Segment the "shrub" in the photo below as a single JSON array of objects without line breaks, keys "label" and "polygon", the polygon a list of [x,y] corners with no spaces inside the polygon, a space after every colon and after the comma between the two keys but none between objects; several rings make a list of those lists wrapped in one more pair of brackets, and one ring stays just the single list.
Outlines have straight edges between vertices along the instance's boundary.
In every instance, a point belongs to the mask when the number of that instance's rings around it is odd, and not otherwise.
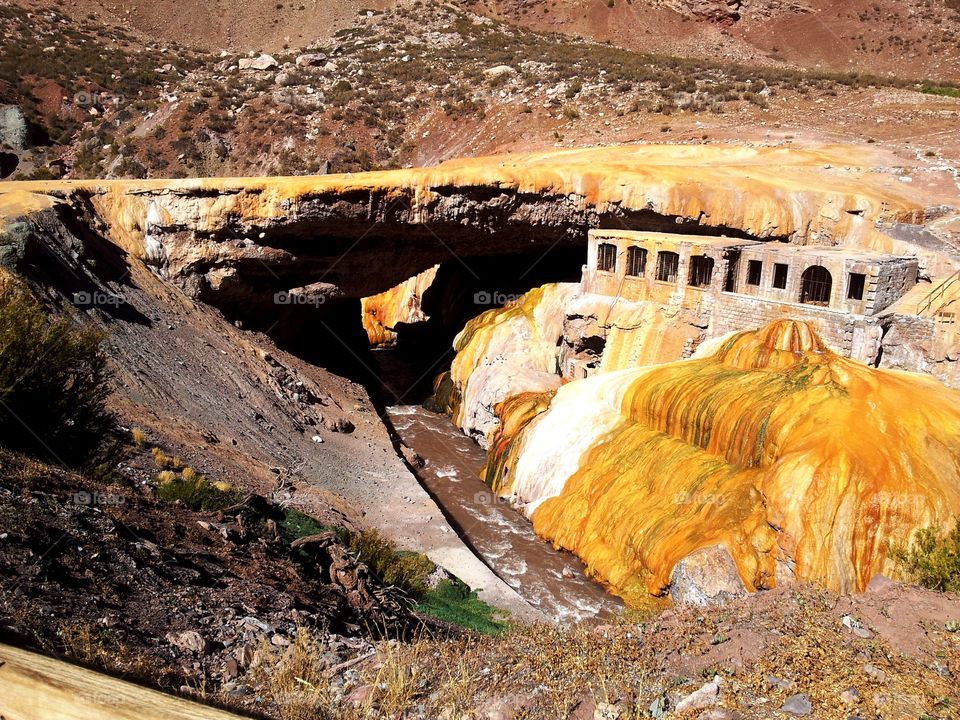
[{"label": "shrub", "polygon": [[960,98],[960,87],[946,86],[925,85],[921,89],[922,93],[949,97]]},{"label": "shrub", "polygon": [[351,549],[357,554],[359,561],[365,564],[387,584],[398,587],[417,599],[423,598],[429,591],[426,578],[436,570],[436,566],[425,556],[418,553],[401,550],[375,530],[369,529],[353,535],[351,539]]},{"label": "shrub", "polygon": [[960,525],[956,520],[953,528],[945,534],[941,535],[936,528],[924,528],[917,532],[912,544],[909,548],[902,545],[894,546],[891,550],[891,555],[913,581],[924,587],[943,592],[960,590]]},{"label": "shrub", "polygon": [[205,477],[188,467],[179,475],[169,470],[158,473],[156,480],[155,496],[159,499],[171,502],[180,501],[194,510],[211,511],[222,509],[240,501],[240,494],[225,483],[211,483]]},{"label": "shrub", "polygon": [[110,392],[110,372],[101,346],[103,333],[77,326],[67,318],[51,318],[33,299],[15,290],[0,296],[0,443],[9,448],[26,452],[69,466],[78,467],[96,463],[115,427],[115,417],[104,407]]},{"label": "shrub", "polygon": [[157,447],[152,447],[151,452],[152,456],[155,463],[159,468],[164,469],[170,468],[179,469],[182,467],[182,461],[179,456],[171,457],[165,454],[161,448]]}]

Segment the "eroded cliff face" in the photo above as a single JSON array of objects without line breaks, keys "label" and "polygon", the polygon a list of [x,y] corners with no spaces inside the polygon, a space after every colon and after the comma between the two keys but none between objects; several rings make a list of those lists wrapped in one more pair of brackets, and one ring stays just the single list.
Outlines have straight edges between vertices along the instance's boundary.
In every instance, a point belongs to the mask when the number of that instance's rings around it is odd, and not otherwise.
[{"label": "eroded cliff face", "polygon": [[645,145],[571,150],[447,161],[436,167],[321,177],[7,183],[0,188],[1,206],[12,205],[16,193],[56,196],[74,205],[88,205],[108,227],[110,237],[133,256],[144,259],[194,295],[220,307],[249,305],[251,300],[268,302],[273,293],[324,282],[331,295],[358,298],[378,294],[454,255],[463,258],[548,249],[559,242],[584,245],[587,229],[601,226],[786,240],[802,244],[885,246],[890,239],[877,230],[877,224],[922,221],[926,205],[941,201],[881,170],[896,161],[876,151],[837,145],[812,149]]},{"label": "eroded cliff face", "polygon": [[429,318],[422,312],[421,302],[424,294],[434,281],[439,264],[397,285],[385,292],[361,299],[362,324],[368,336],[371,347],[381,347],[394,345],[398,339],[396,329],[399,324],[423,322]]},{"label": "eroded cliff face", "polygon": [[561,383],[558,367],[557,340],[562,331],[565,309],[580,286],[569,283],[558,283],[534,289],[506,307],[492,309],[471,320],[454,340],[455,357],[449,372],[439,377],[436,386],[439,405],[451,412],[455,424],[485,447],[500,424],[493,408],[515,394],[555,390]]},{"label": "eroded cliff face", "polygon": [[499,406],[503,424],[493,443],[486,480],[521,506],[540,535],[580,555],[595,575],[630,602],[667,591],[676,563],[700,549],[720,545],[733,557],[741,583],[749,590],[768,588],[793,575],[842,591],[862,590],[876,573],[895,574],[888,543],[906,541],[917,528],[946,525],[960,510],[960,394],[924,376],[872,369],[831,353],[806,323],[779,321],[758,331],[736,334],[707,357],[599,375],[562,386],[547,406],[546,395],[521,395]]}]

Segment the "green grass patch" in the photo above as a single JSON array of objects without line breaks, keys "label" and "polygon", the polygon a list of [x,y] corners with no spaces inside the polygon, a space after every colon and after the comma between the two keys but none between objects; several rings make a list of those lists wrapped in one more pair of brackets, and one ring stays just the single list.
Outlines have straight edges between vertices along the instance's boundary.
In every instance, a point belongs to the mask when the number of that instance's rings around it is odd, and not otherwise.
[{"label": "green grass patch", "polygon": [[438,569],[429,558],[420,553],[400,549],[373,529],[352,535],[350,544],[362,563],[366,565],[388,585],[399,587],[418,602],[417,608],[418,612],[488,635],[495,635],[505,630],[506,624],[497,619],[499,611],[481,600],[466,584],[458,580],[443,580],[432,590],[428,584],[428,577]]},{"label": "green grass patch", "polygon": [[928,94],[956,98],[960,98],[960,87],[932,85],[925,85],[921,87],[921,92]]},{"label": "green grass patch", "polygon": [[936,528],[924,528],[918,531],[909,548],[901,545],[892,547],[891,555],[909,577],[915,582],[926,588],[943,592],[960,590],[960,523],[955,521],[954,528],[942,535]]},{"label": "green grass patch", "polygon": [[279,529],[283,540],[288,544],[300,538],[330,532],[334,532],[340,540],[346,544],[349,543],[350,533],[344,527],[333,525],[324,525],[312,517],[296,509],[286,508],[283,519],[279,524]]},{"label": "green grass patch", "polygon": [[442,580],[435,589],[427,592],[417,607],[417,611],[487,635],[498,635],[506,629],[506,623],[496,618],[500,611],[479,599],[475,591],[459,580]]}]

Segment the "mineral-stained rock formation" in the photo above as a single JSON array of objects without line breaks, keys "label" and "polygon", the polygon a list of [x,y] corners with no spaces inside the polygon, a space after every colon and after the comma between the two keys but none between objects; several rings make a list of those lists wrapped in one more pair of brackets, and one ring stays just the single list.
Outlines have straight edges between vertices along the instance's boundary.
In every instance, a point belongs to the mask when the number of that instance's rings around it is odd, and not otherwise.
[{"label": "mineral-stained rock formation", "polygon": [[906,541],[917,528],[946,525],[960,510],[960,394],[925,376],[873,369],[831,353],[806,323],[777,321],[759,331],[736,334],[709,357],[599,375],[562,386],[545,411],[536,415],[528,401],[502,404],[503,426],[495,441],[487,479],[522,506],[539,534],[578,554],[598,576],[629,601],[668,590],[676,563],[701,549],[720,545],[732,556],[743,585],[750,590],[773,587],[788,567],[799,577],[843,591],[863,590],[874,575],[895,573],[888,543]]},{"label": "mineral-stained rock formation", "polygon": [[499,423],[492,410],[497,404],[518,393],[554,390],[560,386],[561,380],[557,368],[557,338],[561,335],[565,307],[579,286],[567,283],[542,286],[527,293],[517,302],[504,309],[492,309],[471,320],[453,342],[457,353],[449,373],[438,380],[438,391],[443,397],[440,404],[452,411],[455,424],[465,432],[475,436],[484,447]]},{"label": "mineral-stained rock formation", "polygon": [[[313,342],[316,331],[334,332],[357,352],[366,332],[347,333],[355,324],[361,298],[377,295],[438,264],[467,266],[500,257],[516,279],[534,265],[539,273],[547,264],[537,259],[585,246],[590,228],[614,228],[788,242],[794,245],[849,246],[891,251],[904,244],[887,227],[897,223],[924,223],[928,204],[955,205],[956,198],[903,182],[882,169],[898,162],[880,150],[834,146],[809,149],[714,146],[626,146],[457,160],[429,168],[322,177],[5,183],[0,188],[0,215],[11,220],[36,208],[56,205],[58,214],[97,226],[104,235],[194,297],[217,308],[248,329],[270,330],[275,340],[307,357],[312,349],[295,347],[304,343],[343,349],[339,342]],[[918,252],[921,274],[938,283],[954,270],[931,245]],[[911,355],[925,340],[917,334],[896,357]],[[629,342],[623,342],[624,358],[633,352]]]},{"label": "mineral-stained rock formation", "polygon": [[434,281],[439,266],[435,266],[395,286],[386,292],[361,299],[361,305],[363,326],[367,333],[371,346],[375,347],[393,345],[398,337],[394,329],[401,323],[421,322],[427,319],[421,308],[421,302],[424,293]]},{"label": "mineral-stained rock formation", "polygon": [[[457,341],[458,356],[440,389],[460,427],[495,447],[487,475],[526,504],[539,531],[580,554],[624,595],[663,591],[678,560],[705,546],[725,546],[747,588],[769,586],[781,566],[834,587],[857,588],[887,566],[885,542],[954,513],[956,398],[929,381],[874,371],[835,355],[802,324],[780,322],[755,342],[743,334],[714,357],[641,370],[634,366],[688,355],[701,340],[702,316],[677,303],[633,308],[612,298],[573,301],[578,285],[556,284],[533,290],[507,309],[492,311],[469,323]],[[18,272],[45,270],[52,237],[67,266],[95,245],[157,296],[177,293],[167,282],[222,313],[209,313],[211,328],[232,320],[231,339],[243,329],[269,330],[279,346],[330,370],[331,347],[356,367],[352,331],[364,345],[360,303],[442,263],[437,277],[455,263],[470,273],[469,261],[504,262],[514,280],[530,280],[528,270],[555,247],[584,249],[589,229],[610,228],[809,246],[847,246],[915,255],[920,277],[940,284],[957,266],[941,238],[917,243],[893,233],[897,225],[926,223],[928,205],[956,206],[954,186],[904,182],[888,169],[898,161],[875,148],[827,147],[811,149],[707,146],[624,146],[450,161],[432,168],[325,177],[8,183],[0,186],[0,263]],[[936,318],[917,315],[893,328],[896,363],[917,364]],[[604,353],[601,375],[564,386],[561,360],[567,348],[572,355]],[[124,322],[162,349],[158,306],[151,300]],[[677,508],[664,500],[678,485],[696,499]],[[912,505],[904,500],[907,483],[916,483]],[[274,426],[253,416],[265,436]],[[944,342],[944,365],[957,354]],[[111,307],[89,311],[110,316]]]},{"label": "mineral-stained rock formation", "polygon": [[877,223],[922,221],[926,205],[935,200],[871,167],[896,162],[876,151],[840,146],[807,150],[710,146],[622,146],[449,161],[433,168],[299,178],[271,178],[10,183],[0,187],[1,205],[12,192],[64,197],[75,208],[94,214],[109,227],[109,236],[134,256],[146,259],[193,294],[221,307],[249,308],[251,298],[270,302],[272,294],[322,281],[339,287],[345,297],[358,298],[378,294],[454,255],[463,258],[546,250],[559,242],[585,245],[587,229],[602,226],[782,240],[803,244],[883,246],[892,242],[875,228]]}]

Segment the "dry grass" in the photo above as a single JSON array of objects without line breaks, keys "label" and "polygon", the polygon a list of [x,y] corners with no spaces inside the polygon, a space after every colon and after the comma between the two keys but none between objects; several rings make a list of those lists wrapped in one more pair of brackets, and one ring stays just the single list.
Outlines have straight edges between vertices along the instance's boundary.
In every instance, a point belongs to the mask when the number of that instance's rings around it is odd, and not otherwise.
[{"label": "dry grass", "polygon": [[382,665],[366,677],[374,690],[369,702],[370,706],[378,712],[380,717],[395,717],[400,715],[423,697],[430,684],[423,666],[423,660],[427,650],[427,643],[417,642],[407,645],[403,645],[393,642],[387,642],[382,652]]},{"label": "dry grass", "polygon": [[129,675],[140,677],[148,677],[155,673],[154,661],[138,655],[112,631],[98,627],[88,622],[70,622],[60,626],[57,633],[60,646],[54,649],[57,654],[62,654],[73,660],[92,666],[106,668]]},{"label": "dry grass", "polygon": [[[352,683],[337,692],[323,674],[319,645],[303,638],[284,654],[268,649],[274,664],[259,668],[274,697],[295,697],[301,704],[289,703],[280,717],[454,718],[481,717],[500,703],[512,707],[518,720],[567,718],[579,706],[615,705],[621,719],[647,717],[651,703],[662,699],[669,707],[716,675],[722,676],[721,705],[745,713],[745,717],[772,717],[790,694],[806,693],[820,713],[841,707],[840,693],[853,687],[862,699],[854,712],[862,717],[899,717],[898,705],[908,703],[917,717],[955,717],[956,710],[949,681],[919,659],[898,656],[880,639],[861,640],[842,630],[833,608],[837,598],[825,592],[807,590],[780,594],[775,602],[760,605],[748,603],[733,608],[673,610],[670,617],[621,617],[600,628],[539,626],[514,627],[498,637],[470,635],[454,639],[422,638],[409,643],[382,642],[376,660],[359,666],[359,688],[352,703],[336,702],[354,688]],[[712,660],[720,648],[728,649],[755,633],[765,638],[758,658],[736,661],[738,650],[723,661]],[[941,627],[930,631],[939,633],[943,666],[954,671],[960,658],[960,638]],[[869,662],[887,675],[880,681],[863,670]],[[771,687],[770,676],[794,683],[788,688]],[[327,701],[330,714],[316,714],[315,706]]]},{"label": "dry grass", "polygon": [[264,640],[257,652],[257,664],[250,679],[268,702],[274,705],[277,716],[284,720],[331,720],[338,718],[350,720],[350,716],[335,707],[334,698],[329,679],[323,672],[324,664],[322,659],[323,645],[308,629],[302,627],[297,630],[295,641],[288,648],[281,650],[274,647]]},{"label": "dry grass", "polygon": [[[757,695],[770,697],[770,709],[777,707],[790,695],[796,692],[805,692],[817,708],[837,707],[839,695],[848,688],[854,688],[862,699],[856,714],[862,717],[902,717],[894,711],[898,702],[906,701],[912,708],[915,717],[956,717],[957,708],[949,699],[951,688],[947,681],[930,668],[891,652],[882,641],[876,640],[866,643],[844,642],[845,636],[838,629],[835,619],[828,614],[829,602],[827,596],[795,598],[800,608],[782,636],[754,666],[745,683]],[[770,689],[769,676],[798,680],[798,686],[783,690]],[[868,663],[878,668],[887,675],[882,681],[864,672],[863,667]],[[922,714],[922,708],[935,713],[931,716]],[[954,667],[957,659],[954,646]]]},{"label": "dry grass", "polygon": [[135,446],[140,449],[145,448],[147,441],[147,437],[145,432],[140,427],[134,427],[131,431],[131,438]]},{"label": "dry grass", "polygon": [[151,452],[154,461],[157,466],[162,469],[174,469],[178,470],[183,467],[183,460],[178,456],[168,456],[160,447],[152,447]]},{"label": "dry grass", "polygon": [[179,501],[194,510],[210,511],[222,509],[239,501],[242,496],[226,482],[211,482],[203,475],[186,466],[179,475],[171,470],[164,470],[157,474],[154,495],[159,499],[171,502]]}]

